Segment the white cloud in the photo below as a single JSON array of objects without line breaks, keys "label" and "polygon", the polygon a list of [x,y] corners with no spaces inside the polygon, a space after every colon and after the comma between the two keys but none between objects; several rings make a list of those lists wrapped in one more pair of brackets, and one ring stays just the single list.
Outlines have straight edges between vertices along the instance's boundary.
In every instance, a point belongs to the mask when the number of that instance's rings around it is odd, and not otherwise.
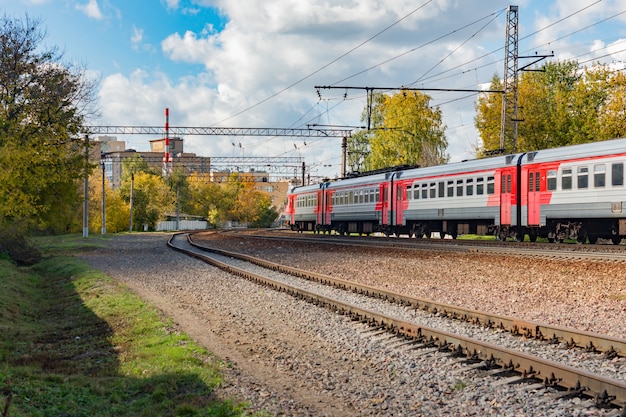
[{"label": "white cloud", "polygon": [[131,42],[133,49],[138,50],[143,41],[143,36],[144,32],[143,29],[137,28],[134,24],[132,27]]},{"label": "white cloud", "polygon": [[98,4],[97,0],[90,0],[85,4],[77,4],[76,9],[81,11],[90,18],[97,20],[102,20],[104,17]]},{"label": "white cloud", "polygon": [[[170,124],[180,126],[211,126],[250,127],[304,127],[308,124],[361,125],[360,117],[366,103],[365,92],[358,90],[321,90],[319,99],[314,85],[331,85],[381,87],[398,87],[418,81],[415,87],[472,89],[490,81],[494,73],[502,74],[504,51],[506,6],[499,0],[472,2],[449,0],[433,1],[417,11],[419,4],[408,0],[264,0],[206,0],[194,2],[217,8],[228,21],[220,32],[209,26],[198,32],[188,31],[171,34],[161,41],[161,52],[174,63],[197,65],[204,69],[199,74],[176,80],[138,70],[128,77],[117,74],[103,79],[101,94],[103,113],[112,124],[154,125],[166,106],[170,108]],[[185,139],[185,150],[207,156],[241,156],[305,156],[309,164],[332,164],[330,176],[339,172],[341,139],[264,138],[252,137],[227,138],[191,136]],[[441,106],[448,130],[449,152],[454,160],[469,159],[478,140],[473,124],[475,96],[453,92],[427,92],[433,99],[432,104]],[[545,43],[561,56],[574,56],[581,53],[569,39],[553,42],[560,36],[601,18],[622,7],[617,0],[604,1],[611,9],[596,8],[539,33],[522,42],[521,48],[531,48]],[[556,0],[539,11],[525,6],[539,3],[532,0],[520,1],[520,38],[555,22],[587,4],[589,0]],[[364,42],[404,16],[401,22],[368,42]],[[582,51],[587,52],[600,46],[587,41]],[[169,0],[166,5],[172,9],[180,8],[179,1]],[[133,37],[138,44],[143,41],[138,29]],[[231,142],[243,144],[241,148],[232,146]],[[462,28],[475,20],[474,26]]]},{"label": "white cloud", "polygon": [[620,39],[608,45],[607,45],[606,49],[612,59],[612,60],[626,62],[626,39]]}]

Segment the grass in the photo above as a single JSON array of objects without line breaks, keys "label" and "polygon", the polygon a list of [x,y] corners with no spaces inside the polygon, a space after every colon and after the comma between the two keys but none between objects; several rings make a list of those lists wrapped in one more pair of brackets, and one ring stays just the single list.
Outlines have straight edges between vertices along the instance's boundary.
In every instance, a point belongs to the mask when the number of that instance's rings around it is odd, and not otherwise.
[{"label": "grass", "polygon": [[244,403],[216,400],[213,390],[223,382],[219,371],[224,364],[177,329],[173,322],[118,283],[68,254],[81,250],[94,250],[102,241],[90,238],[89,243],[80,237],[68,237],[60,241],[40,240],[45,252],[44,260],[30,268],[18,268],[7,258],[0,258],[0,376],[0,414],[4,417],[33,416],[249,416]]}]

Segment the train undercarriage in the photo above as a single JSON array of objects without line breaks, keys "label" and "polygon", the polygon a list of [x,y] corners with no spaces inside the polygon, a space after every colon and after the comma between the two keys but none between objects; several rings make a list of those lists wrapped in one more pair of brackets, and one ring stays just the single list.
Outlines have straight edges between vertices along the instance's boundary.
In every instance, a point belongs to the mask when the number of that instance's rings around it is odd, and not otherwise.
[{"label": "train undercarriage", "polygon": [[579,243],[586,243],[595,244],[600,239],[610,240],[614,244],[619,244],[626,235],[626,219],[548,219],[545,226],[526,226],[496,225],[492,221],[482,219],[455,221],[445,220],[409,222],[405,225],[382,225],[375,221],[362,221],[334,222],[329,225],[323,225],[310,221],[295,222],[290,229],[300,232],[304,231],[325,234],[335,233],[341,235],[355,234],[368,236],[374,233],[380,233],[386,236],[407,236],[411,238],[419,238],[450,237],[454,240],[457,236],[466,234],[485,235],[494,235],[497,240],[503,241],[509,239],[523,242],[528,235],[529,241],[534,242],[539,238],[558,243],[573,239]]}]

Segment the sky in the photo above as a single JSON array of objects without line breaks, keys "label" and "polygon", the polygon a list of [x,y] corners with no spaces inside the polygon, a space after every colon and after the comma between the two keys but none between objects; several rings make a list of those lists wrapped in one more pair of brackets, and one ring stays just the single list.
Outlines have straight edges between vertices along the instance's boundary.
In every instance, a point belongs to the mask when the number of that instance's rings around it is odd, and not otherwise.
[{"label": "sky", "polygon": [[[518,6],[519,67],[532,62],[532,55],[554,55],[541,62],[575,59],[583,65],[626,61],[626,3],[621,0],[523,0],[511,4],[497,0],[71,0],[0,0],[0,7],[5,17],[38,19],[47,35],[41,47],[62,49],[64,63],[83,67],[97,82],[99,116],[88,121],[91,126],[165,126],[165,108],[169,109],[169,125],[175,127],[295,128],[319,127],[347,129],[365,124],[360,118],[367,103],[364,87],[387,88],[476,89],[503,74],[508,5]],[[341,138],[325,138],[232,136],[189,136],[184,137],[184,151],[211,157],[302,157],[311,176],[338,177],[341,167]],[[476,93],[425,91],[431,98],[430,105],[441,109],[449,146],[447,150],[452,162],[473,158],[480,139],[474,125]],[[127,147],[146,152],[153,137],[134,135],[117,138],[127,142]],[[336,88],[319,89],[315,86],[332,86]]]}]

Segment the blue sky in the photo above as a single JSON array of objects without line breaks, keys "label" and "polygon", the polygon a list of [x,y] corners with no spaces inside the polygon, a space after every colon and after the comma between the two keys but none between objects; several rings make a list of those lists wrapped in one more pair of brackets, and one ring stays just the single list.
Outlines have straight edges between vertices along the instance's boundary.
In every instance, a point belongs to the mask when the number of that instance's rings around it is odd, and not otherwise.
[{"label": "blue sky", "polygon": [[[98,80],[100,118],[91,122],[95,125],[132,125],[161,126],[164,122],[164,107],[170,108],[170,126],[280,127],[305,128],[307,124],[361,125],[360,116],[366,102],[363,94],[357,91],[322,90],[319,97],[314,85],[385,86],[412,85],[416,87],[473,89],[503,72],[506,8],[510,4],[497,0],[263,0],[0,0],[0,7],[7,17],[40,19],[48,34],[45,44],[62,48],[65,61],[81,64]],[[555,53],[553,60],[576,59],[583,63],[626,61],[626,4],[621,0],[524,0],[513,4],[519,6],[519,55]],[[186,136],[184,150],[206,156],[303,156],[312,168],[312,175],[338,175],[341,150],[338,139],[318,139]],[[473,126],[475,96],[457,93],[430,93],[433,105],[441,107],[446,127],[452,161],[470,158],[479,138]],[[148,150],[149,137],[120,137],[137,150]]]}]

